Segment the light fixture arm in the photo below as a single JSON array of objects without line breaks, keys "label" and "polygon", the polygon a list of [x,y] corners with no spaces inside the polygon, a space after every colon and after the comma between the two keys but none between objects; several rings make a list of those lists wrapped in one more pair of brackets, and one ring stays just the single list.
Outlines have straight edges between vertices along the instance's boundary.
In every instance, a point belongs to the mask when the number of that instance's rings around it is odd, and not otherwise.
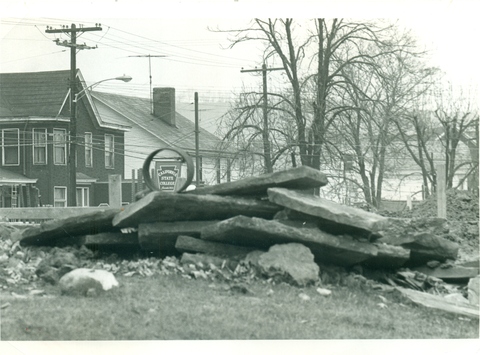
[{"label": "light fixture arm", "polygon": [[88,86],[79,92],[75,94],[75,95],[74,101],[76,104],[81,97],[80,95],[84,94],[87,90],[91,89],[96,86],[103,82],[108,81],[114,80],[118,80],[126,82],[128,82],[132,80],[132,77],[127,75],[123,75],[123,76],[116,77],[114,78],[104,79]]}]

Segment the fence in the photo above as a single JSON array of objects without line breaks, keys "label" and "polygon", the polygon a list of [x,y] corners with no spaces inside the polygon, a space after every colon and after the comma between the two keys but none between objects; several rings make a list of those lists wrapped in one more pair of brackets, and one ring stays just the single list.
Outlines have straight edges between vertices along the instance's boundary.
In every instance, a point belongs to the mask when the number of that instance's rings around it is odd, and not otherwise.
[{"label": "fence", "polygon": [[97,211],[100,212],[113,209],[120,210],[119,208],[103,207],[66,207],[62,208],[54,207],[26,207],[22,208],[0,208],[0,220],[12,222],[39,223],[43,221],[56,219],[60,219],[77,216]]}]

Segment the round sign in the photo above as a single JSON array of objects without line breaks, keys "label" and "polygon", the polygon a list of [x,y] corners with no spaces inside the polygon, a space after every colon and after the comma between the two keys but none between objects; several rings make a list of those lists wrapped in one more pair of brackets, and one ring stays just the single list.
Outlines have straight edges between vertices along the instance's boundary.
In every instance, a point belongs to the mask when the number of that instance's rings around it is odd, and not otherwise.
[{"label": "round sign", "polygon": [[142,171],[144,177],[145,183],[150,190],[159,190],[159,188],[154,184],[150,175],[150,166],[152,161],[156,155],[160,152],[165,150],[169,150],[175,152],[180,155],[183,159],[187,166],[187,175],[186,180],[182,186],[176,192],[180,192],[186,189],[191,183],[193,179],[194,171],[194,167],[192,158],[184,151],[178,148],[164,147],[166,148],[161,148],[154,151],[147,157],[143,165]]}]

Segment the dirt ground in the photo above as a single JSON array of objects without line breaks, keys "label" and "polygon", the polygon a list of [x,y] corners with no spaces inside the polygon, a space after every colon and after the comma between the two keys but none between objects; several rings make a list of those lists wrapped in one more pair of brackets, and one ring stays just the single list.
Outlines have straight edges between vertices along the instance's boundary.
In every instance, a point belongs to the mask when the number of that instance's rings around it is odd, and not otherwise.
[{"label": "dirt ground", "polygon": [[[447,213],[448,229],[447,238],[459,244],[460,246],[457,263],[462,263],[466,261],[479,260],[479,198],[471,193],[467,191],[451,189],[447,191]],[[432,194],[429,198],[415,206],[411,211],[406,210],[396,213],[381,213],[389,216],[407,218],[422,218],[429,217],[433,218],[437,216],[437,196]]]}]

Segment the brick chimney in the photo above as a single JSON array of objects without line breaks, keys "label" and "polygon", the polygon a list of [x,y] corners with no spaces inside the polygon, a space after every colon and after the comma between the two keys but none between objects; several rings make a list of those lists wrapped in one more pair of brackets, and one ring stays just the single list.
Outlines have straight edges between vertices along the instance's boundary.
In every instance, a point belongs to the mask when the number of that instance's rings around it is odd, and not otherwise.
[{"label": "brick chimney", "polygon": [[175,115],[176,117],[175,104],[175,88],[163,87],[165,88],[153,88],[153,115],[158,118],[159,118],[170,125],[175,126],[176,124]]}]

